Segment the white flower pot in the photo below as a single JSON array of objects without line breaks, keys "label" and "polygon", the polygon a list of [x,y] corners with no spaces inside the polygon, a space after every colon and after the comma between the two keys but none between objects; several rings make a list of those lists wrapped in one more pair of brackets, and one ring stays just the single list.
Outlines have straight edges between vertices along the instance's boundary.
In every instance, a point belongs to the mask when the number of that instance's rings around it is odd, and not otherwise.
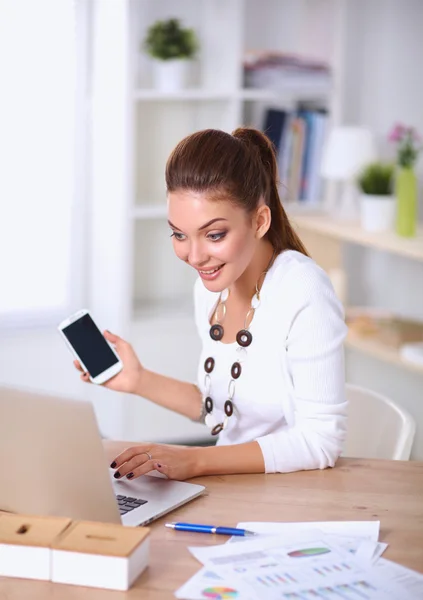
[{"label": "white flower pot", "polygon": [[185,59],[171,59],[169,60],[155,60],[153,64],[153,79],[155,87],[158,90],[166,92],[172,92],[180,90],[186,86],[188,77],[188,73],[190,65],[190,61]]},{"label": "white flower pot", "polygon": [[362,194],[360,200],[360,209],[361,225],[364,230],[372,232],[379,232],[393,230],[395,225],[396,201],[394,196],[386,196]]}]

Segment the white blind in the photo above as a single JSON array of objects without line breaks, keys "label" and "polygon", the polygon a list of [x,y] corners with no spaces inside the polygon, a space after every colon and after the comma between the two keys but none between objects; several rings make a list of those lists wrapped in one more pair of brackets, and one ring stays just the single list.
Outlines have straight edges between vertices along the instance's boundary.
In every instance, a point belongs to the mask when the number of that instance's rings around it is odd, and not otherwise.
[{"label": "white blind", "polygon": [[72,289],[71,280],[72,251],[75,234],[72,223],[76,168],[75,142],[77,95],[76,61],[75,8],[73,0],[0,0],[0,59],[1,63],[0,120],[0,322],[25,320],[48,314],[59,313],[71,304]]}]

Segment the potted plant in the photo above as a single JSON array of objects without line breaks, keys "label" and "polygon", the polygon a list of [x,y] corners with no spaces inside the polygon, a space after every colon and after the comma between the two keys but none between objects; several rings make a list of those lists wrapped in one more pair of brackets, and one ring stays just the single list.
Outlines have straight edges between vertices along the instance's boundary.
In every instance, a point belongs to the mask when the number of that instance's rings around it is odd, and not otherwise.
[{"label": "potted plant", "polygon": [[154,60],[154,71],[153,71],[155,86],[162,91],[174,91],[183,88],[186,83],[188,67],[191,60],[195,57],[198,47],[197,37],[193,29],[183,27],[178,19],[172,18],[167,20],[157,21],[149,27],[143,46],[145,50]]},{"label": "potted plant", "polygon": [[376,162],[372,162],[363,169],[358,177],[358,185],[361,191],[360,208],[361,225],[365,230],[374,232],[391,230],[394,229],[396,205],[393,193],[394,165],[389,163]]},{"label": "potted plant", "polygon": [[419,135],[412,127],[405,126],[401,124],[396,124],[390,133],[389,140],[397,145],[397,167],[395,181],[395,190],[397,202],[396,221],[396,230],[399,235],[406,237],[410,237],[414,236],[416,232],[417,212],[417,179],[414,168],[415,163],[422,148]]}]

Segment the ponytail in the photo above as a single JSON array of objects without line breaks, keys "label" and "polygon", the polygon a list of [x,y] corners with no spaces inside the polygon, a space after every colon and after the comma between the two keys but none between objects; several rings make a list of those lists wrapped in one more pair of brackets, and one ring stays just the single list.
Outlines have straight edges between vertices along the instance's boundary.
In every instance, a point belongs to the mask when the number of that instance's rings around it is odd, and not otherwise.
[{"label": "ponytail", "polygon": [[252,152],[257,151],[261,165],[266,175],[267,183],[267,194],[265,194],[265,200],[270,209],[271,215],[271,224],[267,236],[274,249],[278,254],[287,249],[296,250],[303,254],[308,255],[307,251],[291,224],[281,202],[278,189],[278,173],[275,149],[270,139],[263,133],[257,129],[246,127],[239,127],[232,134],[235,138],[240,140],[247,144]]}]

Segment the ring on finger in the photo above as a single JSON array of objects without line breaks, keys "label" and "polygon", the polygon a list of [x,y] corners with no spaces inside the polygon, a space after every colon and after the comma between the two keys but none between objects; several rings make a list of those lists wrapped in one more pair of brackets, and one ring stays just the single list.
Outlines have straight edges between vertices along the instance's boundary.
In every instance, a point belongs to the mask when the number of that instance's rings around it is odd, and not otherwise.
[{"label": "ring on finger", "polygon": [[145,452],[140,453],[142,454],[146,454],[148,456],[149,460],[152,460],[152,456],[149,452],[145,451]]}]

